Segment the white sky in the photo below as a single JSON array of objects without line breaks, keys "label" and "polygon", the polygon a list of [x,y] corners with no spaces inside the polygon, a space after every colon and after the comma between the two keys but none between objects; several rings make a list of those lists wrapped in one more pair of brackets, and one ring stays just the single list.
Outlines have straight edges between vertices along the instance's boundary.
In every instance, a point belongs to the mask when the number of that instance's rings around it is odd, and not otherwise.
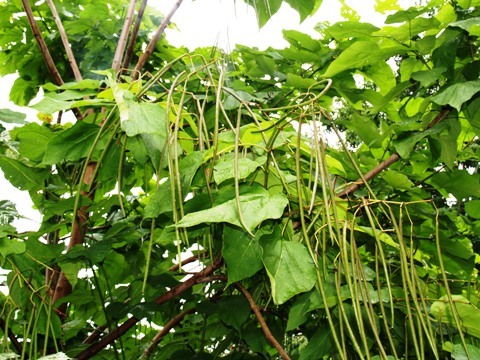
[{"label": "white sky", "polygon": [[[167,29],[166,33],[169,41],[174,45],[184,45],[191,49],[198,47],[216,45],[227,50],[233,48],[238,44],[264,49],[270,46],[277,48],[285,47],[287,43],[282,37],[282,29],[294,29],[309,34],[315,38],[317,34],[313,27],[319,22],[328,21],[332,23],[343,20],[340,16],[340,4],[338,0],[325,0],[317,13],[300,24],[298,14],[284,3],[281,8],[263,28],[259,30],[256,21],[254,10],[242,0],[184,0],[180,7],[171,20],[177,25],[177,29]],[[38,212],[33,209],[28,193],[17,189],[4,179],[3,175],[0,170],[0,200],[8,199],[17,204],[17,211],[27,219],[17,220],[14,224],[21,231],[33,230],[38,228],[40,220]],[[363,21],[381,25],[385,18],[374,11],[375,0],[347,1],[348,4],[358,12]],[[28,113],[28,119],[36,122],[36,112],[30,109],[15,107],[8,99],[8,94],[16,75],[0,78],[0,107]],[[176,2],[176,0],[151,0],[149,4],[159,9],[163,14],[167,14]],[[415,0],[400,0],[403,6],[412,4]]]}]

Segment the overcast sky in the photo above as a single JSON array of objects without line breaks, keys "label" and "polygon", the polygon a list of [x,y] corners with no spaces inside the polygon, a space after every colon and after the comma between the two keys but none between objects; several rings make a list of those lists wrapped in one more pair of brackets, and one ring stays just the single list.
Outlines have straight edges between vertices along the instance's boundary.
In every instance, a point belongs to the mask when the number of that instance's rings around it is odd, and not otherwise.
[{"label": "overcast sky", "polygon": [[[281,8],[263,28],[259,30],[257,24],[254,10],[241,0],[184,0],[172,19],[178,29],[166,29],[167,37],[172,44],[177,46],[184,45],[191,48],[215,45],[227,50],[234,48],[238,44],[264,49],[270,46],[280,48],[288,45],[282,37],[282,29],[295,29],[315,37],[318,36],[314,28],[317,23],[325,21],[332,23],[342,20],[340,16],[340,4],[338,0],[325,0],[317,13],[300,24],[298,14],[284,3]],[[0,199],[7,199],[16,203],[18,212],[28,219],[14,222],[20,231],[33,230],[38,228],[40,219],[38,213],[33,209],[28,193],[20,191],[7,182],[0,170]],[[374,12],[375,0],[347,1],[357,11],[364,21],[380,25],[385,18]],[[0,108],[7,108],[28,113],[28,119],[36,122],[36,112],[29,109],[20,109],[8,101],[8,93],[16,75],[0,78]],[[167,14],[176,2],[176,0],[152,0],[148,3],[160,10],[163,14]],[[414,0],[399,0],[400,5],[407,6],[414,3]]]}]

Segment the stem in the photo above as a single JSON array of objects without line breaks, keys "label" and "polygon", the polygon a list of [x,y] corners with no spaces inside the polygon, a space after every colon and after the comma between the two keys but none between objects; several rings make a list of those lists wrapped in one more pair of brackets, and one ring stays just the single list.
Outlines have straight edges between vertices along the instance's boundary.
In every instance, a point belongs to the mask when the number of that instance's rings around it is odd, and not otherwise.
[{"label": "stem", "polygon": [[128,8],[127,13],[122,30],[116,49],[114,56],[113,62],[112,63],[112,67],[115,73],[119,71],[123,55],[126,45],[128,37],[128,33],[132,23],[137,0],[131,0]]},{"label": "stem", "polygon": [[140,26],[146,7],[148,0],[142,0],[135,23],[134,27],[130,35],[129,41],[127,47],[122,65],[123,70],[129,67],[133,53],[135,44],[137,39]]},{"label": "stem", "polygon": [[251,310],[253,311],[258,320],[267,340],[274,346],[283,360],[290,360],[289,356],[275,338],[269,329],[259,309],[248,290],[239,283],[235,283],[234,285],[244,296],[250,305]]}]

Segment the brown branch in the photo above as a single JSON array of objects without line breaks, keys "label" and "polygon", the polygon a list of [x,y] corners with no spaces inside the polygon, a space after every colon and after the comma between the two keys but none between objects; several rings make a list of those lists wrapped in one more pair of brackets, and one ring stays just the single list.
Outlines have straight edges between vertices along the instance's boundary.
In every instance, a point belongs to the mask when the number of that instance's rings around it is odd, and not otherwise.
[{"label": "brown branch", "polygon": [[[336,196],[343,198],[354,192],[362,186],[364,185],[364,179],[366,183],[371,180],[381,172],[400,159],[400,155],[398,153],[394,153],[387,159],[379,164],[373,169],[368,172],[361,178],[356,181],[341,192]],[[448,106],[444,106],[433,120],[428,124],[427,129],[431,128],[438,123],[444,120],[448,116],[452,109],[452,108]]]},{"label": "brown branch", "polygon": [[141,23],[147,4],[148,0],[142,0],[141,4],[139,8],[137,16],[134,27],[131,33],[127,47],[122,65],[122,69],[127,69],[130,65],[131,59],[133,55],[134,48],[138,35]]},{"label": "brown branch", "polygon": [[[85,232],[85,225],[89,216],[87,211],[88,207],[86,206],[81,206],[77,211],[72,228],[71,237],[67,248],[67,252],[76,245],[83,243],[83,235]],[[62,298],[71,293],[72,288],[63,271],[61,272],[56,286],[52,301],[53,304]],[[83,183],[88,186],[92,184],[95,171],[97,164],[93,162],[88,164],[83,180]],[[65,314],[67,303],[63,303],[58,307],[57,311],[61,316],[65,316]],[[79,195],[84,196],[93,197],[93,192],[89,194],[82,191]]]},{"label": "brown branch", "polygon": [[[169,271],[173,272],[179,270],[181,264],[182,268],[185,265],[195,261],[198,260],[199,255],[194,255],[192,256],[187,258],[181,261],[181,263],[176,264],[169,268]],[[202,254],[199,254],[203,256],[203,258],[208,258],[210,253],[206,252]]]},{"label": "brown branch", "polygon": [[129,31],[132,23],[137,0],[131,0],[129,5],[120,37],[117,45],[112,64],[112,68],[116,74],[119,70],[126,45]]},{"label": "brown branch", "polygon": [[248,290],[239,283],[235,283],[234,285],[244,296],[248,302],[252,311],[255,315],[264,333],[266,338],[275,348],[278,352],[282,359],[286,360],[290,360],[289,356],[275,338],[269,329],[259,309]]},{"label": "brown branch", "polygon": [[162,338],[168,334],[172,328],[182,321],[185,316],[189,314],[194,313],[197,309],[193,308],[184,311],[177,315],[165,324],[163,328],[153,339],[151,344],[144,352],[144,357],[148,358],[153,352],[158,345]]},{"label": "brown branch", "polygon": [[[190,289],[204,278],[210,276],[214,271],[220,267],[222,263],[218,257],[214,262],[214,263],[208,266],[203,270],[194,275],[167,292],[158,297],[154,300],[157,304],[161,305]],[[76,357],[77,360],[84,360],[88,359],[94,355],[123,335],[137,323],[137,322],[141,320],[134,317],[131,317],[116,329],[108,334],[97,343],[91,346],[85,350]]]},{"label": "brown branch", "polygon": [[177,0],[173,7],[164,19],[155,33],[147,47],[144,52],[140,57],[133,71],[132,76],[134,80],[138,78],[141,69],[142,69],[153,52],[157,43],[164,31],[168,24],[169,24],[172,17],[177,10],[181,4],[183,0]]},{"label": "brown branch", "polygon": [[33,34],[40,49],[43,58],[48,69],[49,73],[56,85],[60,86],[64,83],[62,78],[56,66],[45,42],[43,38],[36,22],[30,5],[28,0],[22,0],[22,2],[26,15]]},{"label": "brown branch", "polygon": [[0,319],[0,326],[3,331],[3,332],[8,334],[8,337],[12,343],[18,354],[22,354],[23,352],[22,346],[11,329],[8,326],[7,328],[6,322],[2,319]]},{"label": "brown branch", "polygon": [[74,74],[76,81],[82,81],[82,76],[79,69],[73,53],[70,46],[67,35],[64,28],[61,20],[57,10],[52,0],[47,0],[47,3],[50,8],[54,18],[56,24],[60,34],[61,39],[65,49],[69,62],[71,68]]}]

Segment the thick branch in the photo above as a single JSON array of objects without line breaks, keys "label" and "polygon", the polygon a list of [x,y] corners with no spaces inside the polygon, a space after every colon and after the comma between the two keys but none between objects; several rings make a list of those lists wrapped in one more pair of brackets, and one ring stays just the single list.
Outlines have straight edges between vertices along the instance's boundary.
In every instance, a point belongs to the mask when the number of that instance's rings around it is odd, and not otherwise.
[{"label": "thick branch", "polygon": [[139,8],[137,16],[134,27],[131,33],[126,51],[122,65],[122,69],[127,69],[130,65],[131,59],[133,54],[134,48],[138,35],[141,23],[147,4],[148,0],[143,0]]},{"label": "thick branch", "polygon": [[[221,261],[217,258],[214,263],[208,266],[202,271],[195,274],[193,276],[169,291],[163,294],[154,300],[159,305],[163,304],[188,290],[198,283],[204,278],[210,276],[213,272],[221,266]],[[135,325],[140,319],[133,317],[131,317],[121,325],[98,342],[85,350],[77,356],[77,360],[83,360],[88,359],[119,338]]]},{"label": "thick branch", "polygon": [[275,338],[269,329],[259,309],[248,290],[239,283],[235,283],[234,285],[244,296],[248,302],[252,311],[255,315],[264,333],[266,338],[275,348],[278,352],[282,359],[286,360],[290,360],[289,356]]},{"label": "thick branch", "polygon": [[[399,153],[394,153],[387,159],[379,164],[373,169],[366,173],[363,177],[366,183],[371,180],[381,172],[400,159]],[[364,181],[360,178],[337,195],[339,197],[343,198],[354,192],[362,186],[364,185]],[[449,107],[443,107],[434,119],[429,123],[427,127],[428,129],[432,127],[438,123],[442,121],[448,116],[452,109]]]},{"label": "thick branch", "polygon": [[140,72],[153,52],[157,43],[164,31],[168,24],[169,24],[172,17],[177,10],[181,4],[183,0],[177,0],[177,1],[168,14],[164,19],[157,30],[144,52],[140,57],[135,67],[132,76],[133,80],[139,77]]},{"label": "thick branch", "polygon": [[52,57],[43,38],[35,20],[31,7],[28,0],[22,0],[22,3],[27,16],[27,18],[33,34],[40,49],[43,58],[46,64],[48,70],[52,78],[56,85],[61,85],[64,83],[62,78],[60,74],[57,69]]},{"label": "thick branch", "polygon": [[74,74],[76,81],[82,81],[82,76],[79,69],[73,53],[70,46],[67,35],[64,28],[56,8],[52,0],[47,0],[47,3],[51,10],[56,24],[60,34],[61,39],[65,49],[69,62],[71,68]]},{"label": "thick branch", "polygon": [[112,67],[116,74],[119,70],[122,59],[126,45],[129,31],[132,23],[136,4],[138,0],[131,0],[129,6],[124,23],[120,37],[117,45],[116,50],[112,64]]},{"label": "thick branch", "polygon": [[[83,243],[83,235],[85,232],[85,225],[89,216],[87,211],[88,207],[87,206],[83,206],[78,209],[73,223],[71,237],[70,241],[67,247],[67,252],[74,246]],[[65,275],[62,271],[57,282],[52,302],[53,304],[60,299],[71,293],[72,288]],[[83,183],[88,186],[92,184],[95,171],[97,164],[92,162],[88,164],[83,180]],[[67,305],[68,304],[63,303],[58,307],[57,311],[64,317]],[[93,197],[92,193],[88,194],[84,192],[81,192],[81,196]]]},{"label": "thick branch", "polygon": [[182,321],[185,316],[189,314],[194,313],[196,309],[192,308],[184,311],[179,314],[166,323],[161,331],[156,335],[152,341],[151,345],[144,351],[144,356],[148,358],[153,352],[163,337],[167,335],[173,327],[175,327],[178,323]]}]

